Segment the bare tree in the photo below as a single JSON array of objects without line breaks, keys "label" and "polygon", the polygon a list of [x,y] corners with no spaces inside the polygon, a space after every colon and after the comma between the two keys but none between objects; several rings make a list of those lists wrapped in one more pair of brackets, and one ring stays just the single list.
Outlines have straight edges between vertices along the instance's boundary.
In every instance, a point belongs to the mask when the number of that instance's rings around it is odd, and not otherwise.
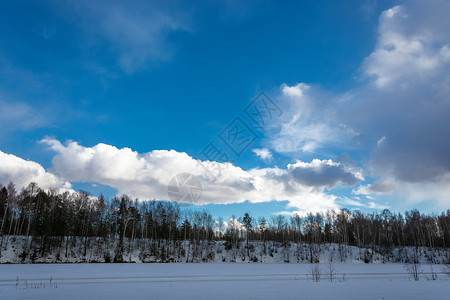
[{"label": "bare tree", "polygon": [[414,278],[415,281],[419,281],[419,275],[422,274],[422,267],[419,261],[419,257],[416,248],[413,253],[410,255],[408,255],[408,261],[405,265],[405,268],[409,275]]},{"label": "bare tree", "polygon": [[330,260],[327,266],[327,273],[328,277],[331,282],[334,280],[335,280],[336,276],[335,264]]},{"label": "bare tree", "polygon": [[430,265],[430,273],[431,277],[426,276],[428,277],[426,277],[428,281],[429,280],[437,280],[438,278],[438,276],[436,272],[434,271],[433,266],[434,265]]},{"label": "bare tree", "polygon": [[321,276],[321,272],[320,267],[318,263],[313,263],[315,264],[311,264],[310,269],[310,273],[312,277],[313,281],[318,282],[320,281]]}]

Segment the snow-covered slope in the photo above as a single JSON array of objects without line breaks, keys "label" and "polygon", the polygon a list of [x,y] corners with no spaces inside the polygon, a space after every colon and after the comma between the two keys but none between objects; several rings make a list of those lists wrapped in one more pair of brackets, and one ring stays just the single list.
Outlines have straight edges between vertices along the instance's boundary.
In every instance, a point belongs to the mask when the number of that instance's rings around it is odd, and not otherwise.
[{"label": "snow-covered slope", "polygon": [[[135,240],[131,243],[125,239],[120,256],[120,261],[137,263],[146,262],[183,262],[196,263],[205,262],[226,263],[230,262],[237,263],[300,263],[323,262],[375,263],[398,262],[403,263],[409,261],[416,250],[410,247],[402,248],[361,248],[339,244],[306,244],[286,243],[284,247],[282,243],[272,242],[249,242],[248,249],[245,242],[233,244],[224,241],[202,242],[197,243],[185,241],[174,242],[145,240]],[[118,258],[118,241],[106,241],[96,238],[87,239],[73,238],[59,242],[61,246],[54,246],[49,250],[40,249],[30,240],[25,244],[26,238],[22,236],[8,237],[3,247],[0,251],[0,263],[72,263],[111,262]],[[450,253],[449,249],[439,249],[417,248],[418,258],[421,263],[439,263],[448,262]]]}]

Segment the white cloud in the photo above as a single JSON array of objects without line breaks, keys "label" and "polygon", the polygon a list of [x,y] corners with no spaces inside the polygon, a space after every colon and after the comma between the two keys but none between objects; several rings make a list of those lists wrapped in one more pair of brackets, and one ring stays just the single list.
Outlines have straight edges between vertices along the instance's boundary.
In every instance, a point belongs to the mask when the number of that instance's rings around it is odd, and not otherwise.
[{"label": "white cloud", "polygon": [[0,151],[0,183],[5,185],[12,181],[16,184],[17,187],[26,187],[31,182],[36,182],[42,189],[57,188],[70,189],[71,185],[59,177],[47,171],[39,164],[32,161],[28,161],[13,155]]},{"label": "white cloud", "polygon": [[397,184],[395,178],[382,178],[371,184],[363,185],[361,185],[352,191],[352,194],[359,195],[363,195],[384,194],[389,194],[395,191],[397,187]]},{"label": "white cloud", "polygon": [[[356,199],[351,199],[347,197],[343,197],[343,198],[339,200],[339,204],[343,206],[344,207],[348,206],[352,206],[358,208],[364,208],[380,210],[385,209],[390,207],[387,205],[381,205],[373,201],[364,201],[356,197],[354,198]],[[369,199],[371,198],[367,197],[365,198]]]},{"label": "white cloud", "polygon": [[263,148],[259,149],[252,149],[252,153],[253,152],[264,161],[268,161],[272,160],[273,157],[271,151],[267,148]]},{"label": "white cloud", "polygon": [[244,225],[236,219],[234,218],[230,218],[228,223],[227,225],[227,229],[236,230],[243,230],[245,231],[246,229]]},{"label": "white cloud", "polygon": [[[357,195],[363,195],[368,199],[373,199],[372,195],[380,196],[394,206],[398,209],[413,208],[419,204],[428,203],[434,203],[434,209],[448,209],[449,203],[450,188],[448,184],[450,180],[450,174],[446,174],[438,180],[433,182],[421,182],[417,183],[399,182],[392,178],[382,178],[374,182],[373,184],[361,185],[352,191],[352,194]],[[407,200],[405,203],[398,203],[398,199]],[[372,206],[379,206],[382,208],[386,207],[374,203]]]},{"label": "white cloud", "polygon": [[[202,184],[203,190],[197,204],[215,203],[220,204],[236,203],[243,202],[247,200],[253,203],[273,201],[289,201],[289,205],[300,210],[309,211],[316,211],[337,208],[335,196],[324,192],[325,186],[330,188],[340,184],[350,184],[350,181],[361,179],[359,173],[331,160],[307,163],[299,162],[284,169],[276,168],[268,168],[244,170],[229,163],[222,163],[196,160],[185,153],[181,153],[173,150],[156,150],[142,154],[127,148],[120,149],[106,144],[98,144],[92,147],[84,147],[75,142],[70,141],[64,145],[57,140],[50,138],[45,138],[41,142],[48,145],[56,154],[53,158],[51,171],[65,179],[74,182],[93,182],[111,186],[117,189],[119,194],[126,194],[143,199],[152,199],[167,200],[167,185],[174,176],[180,173],[189,173],[198,177]],[[301,168],[314,174],[314,182],[301,179],[296,169]]]},{"label": "white cloud", "polygon": [[291,87],[285,84],[282,85],[282,93],[287,96],[293,97],[297,97],[298,98],[303,96],[305,91],[309,89],[311,87],[310,86],[304,83],[299,83],[294,86],[291,86]]},{"label": "white cloud", "polygon": [[450,174],[448,173],[443,176],[437,181],[433,182],[409,183],[404,183],[398,187],[393,197],[402,198],[406,198],[413,205],[421,203],[426,203],[435,202],[437,206],[441,209],[448,209],[450,204],[450,185],[448,184],[450,181]]},{"label": "white cloud", "polygon": [[[448,11],[449,5],[443,1],[437,1],[433,3],[428,3],[424,1],[414,1],[404,6],[396,6],[383,12],[380,18],[379,35],[375,51],[367,57],[363,65],[364,72],[369,76],[373,76],[378,87],[391,86],[395,84],[401,84],[405,81],[422,81],[441,72],[444,66],[450,62],[450,52],[448,31],[445,26],[450,26],[447,14],[442,15],[441,11]],[[431,19],[440,17],[439,24],[435,25]],[[432,21],[426,24],[422,23],[426,19]],[[416,27],[417,23],[421,23],[422,27]]]},{"label": "white cloud", "polygon": [[168,6],[161,2],[151,2],[135,1],[131,2],[111,1],[107,3],[94,1],[70,1],[64,4],[58,3],[59,11],[65,12],[69,19],[74,19],[84,30],[87,36],[92,38],[91,47],[103,40],[110,51],[116,54],[119,66],[127,73],[131,73],[146,66],[151,60],[170,60],[173,49],[167,41],[167,36],[171,33],[179,31],[189,31],[188,10],[180,11],[172,6]]},{"label": "white cloud", "polygon": [[345,197],[339,202],[344,206],[351,206],[358,207],[362,207],[366,206],[359,200],[361,199],[356,199],[356,196],[355,199],[351,199],[347,197]]},{"label": "white cloud", "polygon": [[0,96],[0,128],[2,129],[0,132],[0,136],[20,130],[32,130],[38,128],[44,127],[50,125],[50,117],[41,111],[28,104],[22,102],[16,101],[6,101]]},{"label": "white cloud", "polygon": [[[328,112],[326,104],[329,95],[325,94],[319,89],[303,83],[300,83],[293,86],[289,86],[284,83],[281,87],[281,94],[276,101],[282,106],[283,114],[279,126],[280,130],[276,134],[272,134],[268,143],[273,150],[280,153],[291,154],[295,155],[301,152],[313,154],[325,144],[334,141],[338,142],[339,140],[335,133],[335,128],[340,126],[333,123],[333,119],[327,118]],[[343,131],[348,131],[348,127],[340,130]]]},{"label": "white cloud", "polygon": [[383,143],[386,139],[386,137],[384,136],[377,141],[377,145],[379,145]]}]

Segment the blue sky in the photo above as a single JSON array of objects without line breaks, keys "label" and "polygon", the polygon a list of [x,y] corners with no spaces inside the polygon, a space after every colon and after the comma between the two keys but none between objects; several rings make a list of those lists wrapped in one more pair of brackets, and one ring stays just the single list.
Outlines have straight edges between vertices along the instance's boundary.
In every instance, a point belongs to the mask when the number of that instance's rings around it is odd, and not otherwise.
[{"label": "blue sky", "polygon": [[[211,1],[181,2],[136,1],[131,4],[117,1],[107,5],[100,1],[18,1],[3,3],[0,15],[0,106],[3,116],[0,122],[0,182],[5,184],[12,179],[22,186],[32,179],[45,188],[84,189],[96,195],[102,192],[110,197],[117,193],[127,193],[141,199],[167,199],[167,184],[176,174],[186,172],[199,178],[204,189],[197,206],[226,217],[253,210],[256,215],[310,211],[346,207],[366,210],[388,208],[399,211],[416,207],[428,211],[439,211],[449,207],[448,181],[450,170],[447,156],[448,142],[441,142],[450,130],[446,117],[449,110],[448,93],[449,39],[444,2],[404,1]],[[239,155],[233,154],[219,135],[237,116],[259,136]],[[269,120],[263,133],[243,110],[262,91],[280,108],[282,115]],[[212,164],[200,153],[211,141],[225,153],[232,163],[218,162],[223,171],[215,178],[208,178],[201,169]],[[265,153],[264,160],[255,153]]]}]

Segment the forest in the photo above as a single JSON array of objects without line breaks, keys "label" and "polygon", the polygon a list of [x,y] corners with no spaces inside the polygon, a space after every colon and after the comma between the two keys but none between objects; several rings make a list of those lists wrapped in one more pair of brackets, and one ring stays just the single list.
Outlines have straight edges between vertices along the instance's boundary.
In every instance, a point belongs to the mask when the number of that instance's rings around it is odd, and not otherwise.
[{"label": "forest", "polygon": [[387,209],[377,212],[364,213],[358,210],[352,211],[344,209],[322,213],[310,213],[304,216],[273,215],[269,217],[254,218],[249,211],[225,221],[221,218],[215,219],[206,211],[193,211],[170,201],[140,201],[124,195],[109,200],[102,196],[94,197],[83,191],[74,193],[40,189],[36,183],[32,183],[18,192],[13,182],[5,186],[0,185],[0,259],[12,247],[16,257],[14,262],[46,262],[51,257],[51,262],[65,262],[70,257],[77,257],[76,262],[128,262],[135,256],[142,262],[178,262],[217,261],[220,255],[220,261],[264,261],[263,257],[274,256],[274,252],[282,252],[282,261],[287,262],[319,262],[326,251],[323,245],[331,245],[340,261],[345,261],[352,249],[356,249],[358,259],[370,263],[377,257],[382,261],[400,262],[411,259],[402,249],[414,249],[414,253],[426,256],[427,261],[433,263],[448,262],[450,242],[450,210],[436,214],[423,214],[417,210],[395,213]]}]

